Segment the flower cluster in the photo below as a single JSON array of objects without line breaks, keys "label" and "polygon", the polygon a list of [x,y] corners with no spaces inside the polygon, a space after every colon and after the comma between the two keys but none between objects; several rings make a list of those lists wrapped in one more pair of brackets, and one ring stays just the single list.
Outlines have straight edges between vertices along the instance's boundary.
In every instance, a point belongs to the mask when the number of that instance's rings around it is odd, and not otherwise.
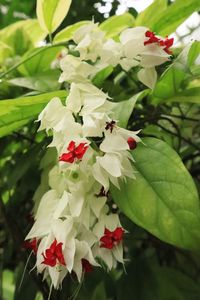
[{"label": "flower cluster", "polygon": [[[62,71],[59,82],[67,81],[70,86],[68,97],[64,105],[59,98],[53,98],[39,116],[40,130],[50,131],[52,135],[52,141],[49,147],[55,148],[57,152],[55,162],[48,171],[48,187],[37,206],[34,225],[27,236],[27,247],[31,248],[35,254],[37,271],[44,274],[44,278],[50,276],[54,287],[59,288],[68,272],[74,272],[80,282],[85,272],[90,272],[92,268],[100,266],[102,260],[109,270],[116,266],[117,261],[123,263],[123,251],[122,242],[125,232],[120,223],[118,214],[111,213],[108,202],[110,183],[120,189],[120,181],[135,177],[132,166],[134,161],[130,152],[135,149],[140,139],[135,132],[120,128],[114,114],[114,104],[106,93],[96,87],[92,83],[93,76],[101,70],[110,65],[115,66],[119,64],[126,71],[135,66],[141,67],[137,78],[148,86],[153,86],[156,78],[155,66],[165,62],[169,59],[170,47],[173,41],[167,38],[163,40],[143,27],[131,28],[122,32],[118,42],[105,38],[105,33],[100,30],[97,25],[91,22],[91,24],[83,26],[76,31],[73,36],[74,48],[78,56],[67,54],[60,59],[60,67]],[[37,196],[41,194],[41,186]]]}]

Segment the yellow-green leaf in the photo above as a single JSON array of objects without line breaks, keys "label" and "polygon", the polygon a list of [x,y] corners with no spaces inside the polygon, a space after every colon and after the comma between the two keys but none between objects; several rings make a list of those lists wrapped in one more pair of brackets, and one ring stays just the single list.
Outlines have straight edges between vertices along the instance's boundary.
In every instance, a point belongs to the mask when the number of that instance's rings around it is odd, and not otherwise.
[{"label": "yellow-green leaf", "polygon": [[[164,11],[167,7],[167,0],[155,0],[154,2],[138,15],[136,19],[136,26],[146,26],[150,28],[151,30],[151,26],[154,25],[154,21],[158,14],[159,14]],[[156,14],[155,12],[156,10]]]},{"label": "yellow-green leaf", "polygon": [[61,24],[68,12],[71,4],[71,0],[37,0],[37,15],[39,22],[41,26],[45,31],[49,33],[53,33],[58,27]]},{"label": "yellow-green leaf", "polygon": [[54,43],[63,42],[70,41],[68,40],[72,39],[74,32],[79,28],[84,25],[86,25],[92,22],[90,21],[82,21],[78,22],[72,25],[68,26],[62,30],[57,34],[56,35],[54,38]]},{"label": "yellow-green leaf", "polygon": [[124,13],[126,14],[111,17],[105,21],[99,26],[101,30],[105,31],[108,38],[109,37],[114,37],[116,36],[125,29],[129,27],[133,27],[134,25],[135,20],[133,16],[129,13]]},{"label": "yellow-green leaf", "polygon": [[4,100],[0,100],[0,138],[22,127],[26,124],[32,120],[36,119],[38,115],[49,101],[54,97],[58,97],[62,100],[66,99],[67,93],[64,89],[59,91],[56,91],[48,93],[44,93],[36,96],[21,97],[16,99]]}]

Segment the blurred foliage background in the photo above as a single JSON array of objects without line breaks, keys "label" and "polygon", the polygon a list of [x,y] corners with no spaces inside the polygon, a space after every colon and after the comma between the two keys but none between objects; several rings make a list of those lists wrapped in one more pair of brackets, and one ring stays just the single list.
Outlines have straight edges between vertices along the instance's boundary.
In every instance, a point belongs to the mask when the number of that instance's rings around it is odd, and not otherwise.
[{"label": "blurred foliage background", "polygon": [[[30,273],[26,270],[21,289],[20,283],[28,256],[23,247],[23,240],[32,223],[31,213],[33,205],[33,195],[40,182],[40,162],[49,141],[43,133],[37,133],[37,124],[33,122],[27,124],[21,129],[15,131],[11,134],[0,139],[0,280],[0,300],[47,300],[48,287],[34,271]],[[122,223],[129,232],[125,240],[126,271],[121,267],[107,274],[102,270],[97,270],[87,275],[76,299],[108,300],[121,299],[148,300],[200,300],[200,254],[183,250],[172,246],[157,239],[122,216]],[[161,103],[155,106],[152,102],[150,97],[145,97],[139,103],[129,121],[128,125],[130,129],[144,128],[141,136],[152,136],[162,139],[172,146],[179,154],[190,172],[199,188],[200,172],[200,153],[199,90],[190,97],[196,97],[194,102],[188,95],[189,100],[182,103],[180,101]],[[54,90],[62,87],[55,85],[55,77],[49,82],[43,80],[36,84],[32,75],[36,74],[37,80],[41,76],[39,67],[37,72],[31,70],[27,64],[26,69],[16,70],[0,83],[0,99],[16,98],[23,95],[32,95],[52,91],[52,83]],[[144,86],[138,83],[135,74],[122,74],[117,68],[114,73],[103,82],[103,87],[117,101],[123,100],[143,90]],[[17,21],[35,17],[36,1],[31,0],[0,0],[0,28],[3,28]],[[100,23],[108,16],[98,11],[100,6],[104,6],[106,1],[82,0],[73,0],[70,12],[59,29],[79,21],[93,18]],[[19,61],[20,57],[30,48],[30,40],[21,36],[19,31],[14,40],[11,51],[15,50],[14,55],[8,55],[7,60],[3,62],[1,67],[4,72],[15,63]],[[52,299],[60,300],[68,299],[79,287],[73,276],[64,282],[62,292],[52,293]],[[199,88],[200,84],[199,72],[195,76],[183,78],[180,91],[184,92],[187,88]],[[27,75],[32,77],[30,89],[30,82],[21,84],[8,81]],[[119,5],[118,0],[112,0],[109,16],[115,15]],[[170,91],[173,98],[177,95],[176,86],[172,87],[170,80],[167,84],[175,90]],[[136,9],[130,7],[129,11],[135,18],[138,13]],[[181,48],[174,51],[174,59],[179,55]],[[28,270],[34,265],[34,260],[30,259]],[[61,49],[56,49],[52,61]],[[164,92],[159,94],[160,99],[165,97]],[[163,71],[162,67],[157,69],[160,75]],[[0,32],[0,43],[3,38]],[[114,204],[113,211],[117,209]],[[168,1],[169,6],[173,1]],[[9,46],[6,51],[10,51]]]}]

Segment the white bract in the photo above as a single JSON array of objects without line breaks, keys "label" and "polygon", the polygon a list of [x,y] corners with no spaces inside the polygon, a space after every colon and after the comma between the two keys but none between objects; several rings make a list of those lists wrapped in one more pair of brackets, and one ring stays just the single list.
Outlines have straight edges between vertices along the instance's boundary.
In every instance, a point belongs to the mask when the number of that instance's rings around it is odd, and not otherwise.
[{"label": "white bract", "polygon": [[[111,183],[120,189],[120,182],[128,177],[135,178],[133,168],[134,160],[130,152],[135,148],[140,139],[137,132],[130,131],[119,127],[114,113],[116,105],[106,93],[94,85],[92,80],[97,73],[109,66],[113,67],[120,65],[126,72],[135,67],[140,68],[137,78],[148,87],[153,88],[157,79],[155,67],[169,60],[169,48],[171,41],[161,39],[144,27],[139,27],[127,29],[122,32],[117,43],[112,39],[106,39],[105,33],[100,30],[97,24],[92,22],[88,25],[84,25],[73,34],[73,44],[59,60],[62,72],[58,82],[67,82],[69,90],[65,105],[58,97],[53,98],[39,115],[40,126],[39,130],[45,130],[53,135],[49,150],[55,148],[57,153],[51,157],[47,155],[42,164],[44,169],[41,184],[35,194],[36,204],[34,220],[34,224],[26,238],[30,240],[30,246],[36,255],[36,263],[37,271],[44,274],[44,278],[50,276],[54,288],[60,288],[65,275],[74,271],[79,281],[81,281],[85,272],[91,271],[93,267],[100,267],[99,260],[104,262],[110,270],[115,267],[117,262],[123,263],[123,249],[122,242],[125,231],[122,227],[117,214],[112,214],[107,203],[109,188]],[[75,50],[76,56],[72,55]]]}]

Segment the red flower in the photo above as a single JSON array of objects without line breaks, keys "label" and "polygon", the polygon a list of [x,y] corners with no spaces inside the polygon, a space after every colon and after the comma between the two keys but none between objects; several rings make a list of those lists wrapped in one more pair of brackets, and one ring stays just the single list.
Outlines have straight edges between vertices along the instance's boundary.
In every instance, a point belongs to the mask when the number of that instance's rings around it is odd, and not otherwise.
[{"label": "red flower", "polygon": [[154,33],[150,31],[146,31],[145,36],[149,38],[148,40],[144,42],[144,45],[146,45],[154,43],[157,43],[161,40],[157,37],[156,37]]},{"label": "red flower", "polygon": [[71,141],[68,146],[67,148],[68,152],[66,153],[64,153],[59,157],[59,161],[63,161],[65,162],[72,163],[76,160],[81,160],[88,148],[88,145],[85,143],[81,143],[77,146],[76,146],[74,141]]},{"label": "red flower", "polygon": [[89,261],[85,259],[82,259],[81,262],[82,262],[82,266],[83,270],[85,273],[89,273],[93,271],[93,268]]},{"label": "red flower", "polygon": [[157,37],[156,37],[154,33],[150,31],[146,31],[145,36],[149,38],[148,40],[144,42],[144,46],[145,45],[156,43],[161,46],[165,48],[162,49],[167,53],[170,54],[172,54],[172,52],[169,48],[173,45],[174,39],[174,38],[167,39],[169,38],[167,37],[163,40]]},{"label": "red flower", "polygon": [[159,41],[160,46],[164,46],[166,48],[163,48],[164,51],[169,54],[172,54],[172,52],[169,48],[173,45],[174,39],[175,38],[170,38],[169,40],[167,36],[165,39],[166,40],[160,40],[160,43]]},{"label": "red flower", "polygon": [[118,227],[113,231],[111,231],[106,228],[105,227],[104,236],[100,238],[101,243],[100,247],[109,249],[113,249],[113,247],[117,245],[121,242],[123,238],[124,232],[123,228],[119,227]]},{"label": "red flower", "polygon": [[31,249],[34,253],[36,256],[38,248],[37,243],[37,242],[36,238],[33,239],[29,240],[31,241],[26,241],[23,243],[23,247],[26,249]]},{"label": "red flower", "polygon": [[63,243],[57,243],[57,242],[56,238],[51,245],[50,248],[46,249],[45,253],[46,254],[42,253],[44,260],[42,263],[47,265],[53,267],[58,263],[65,266],[66,265],[62,251],[62,247]]},{"label": "red flower", "polygon": [[127,142],[129,146],[130,150],[134,150],[137,146],[137,144],[134,138],[130,137],[127,139]]}]

